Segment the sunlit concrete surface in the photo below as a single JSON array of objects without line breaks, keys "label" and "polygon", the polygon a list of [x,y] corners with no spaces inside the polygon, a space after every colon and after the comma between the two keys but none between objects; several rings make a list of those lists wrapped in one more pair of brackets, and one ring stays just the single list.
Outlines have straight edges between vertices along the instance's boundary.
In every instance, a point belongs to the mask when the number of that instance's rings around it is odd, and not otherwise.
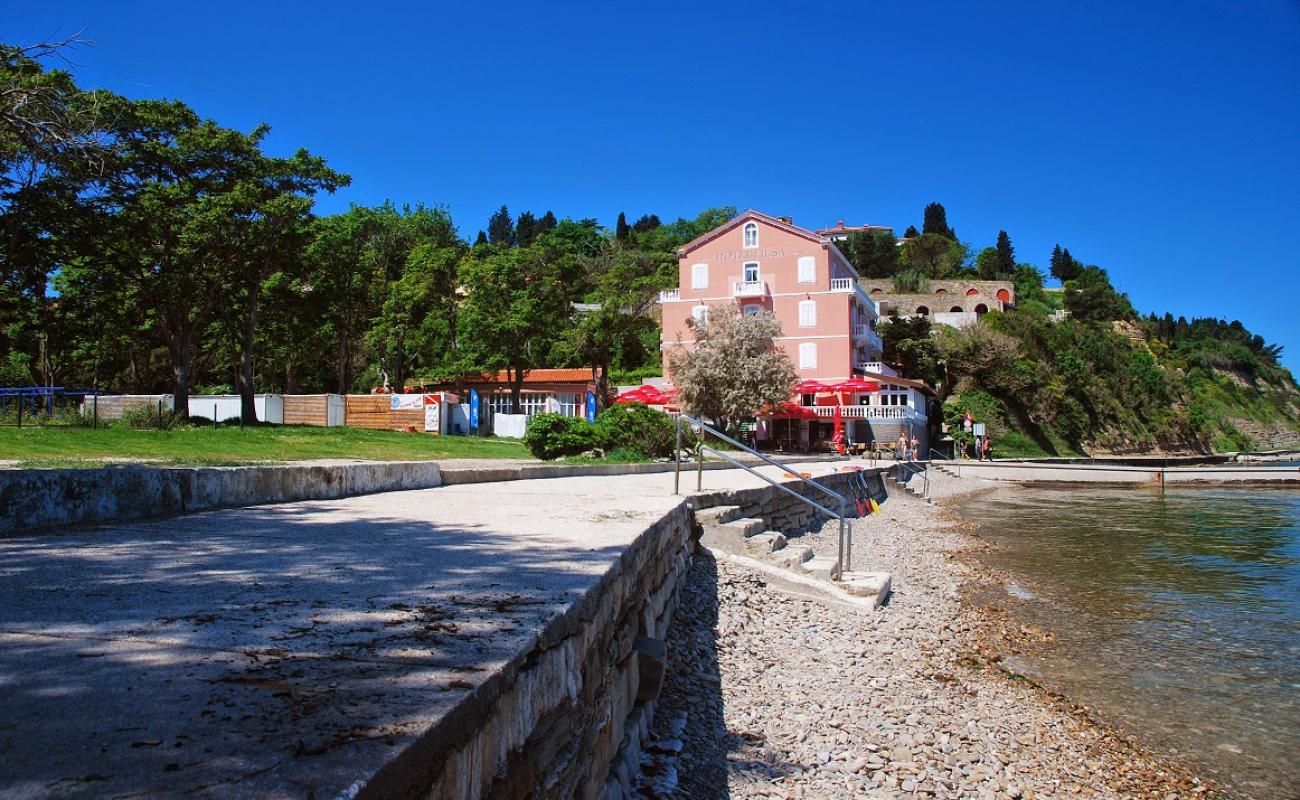
[{"label": "sunlit concrete surface", "polygon": [[[639,533],[683,502],[671,494],[672,474],[483,483],[202,513],[152,522],[124,523],[0,540],[0,797],[162,795],[334,797],[367,781],[510,657],[530,647],[543,627],[598,581]],[[704,473],[705,491],[762,485],[754,476],[734,470]],[[825,471],[825,465],[802,465],[802,471]],[[682,486],[694,488],[694,474],[686,474]]]}]

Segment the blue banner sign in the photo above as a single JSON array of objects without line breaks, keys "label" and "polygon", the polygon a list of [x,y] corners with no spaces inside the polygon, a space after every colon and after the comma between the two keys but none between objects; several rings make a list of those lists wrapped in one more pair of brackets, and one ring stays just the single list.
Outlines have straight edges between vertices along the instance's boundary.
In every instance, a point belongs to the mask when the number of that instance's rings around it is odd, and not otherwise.
[{"label": "blue banner sign", "polygon": [[470,428],[475,430],[479,427],[480,411],[480,399],[479,392],[472,387],[469,391],[469,424]]},{"label": "blue banner sign", "polygon": [[586,420],[590,423],[594,423],[596,419],[596,398],[593,392],[589,391],[586,394]]}]

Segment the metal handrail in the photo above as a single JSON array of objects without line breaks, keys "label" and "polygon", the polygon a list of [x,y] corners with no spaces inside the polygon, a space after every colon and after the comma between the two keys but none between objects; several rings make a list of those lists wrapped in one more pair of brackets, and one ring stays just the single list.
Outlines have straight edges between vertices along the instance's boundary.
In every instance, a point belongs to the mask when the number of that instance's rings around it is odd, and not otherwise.
[{"label": "metal handrail", "polygon": [[749,447],[695,418],[680,413],[676,421],[676,442],[674,454],[674,494],[680,494],[680,482],[683,420],[687,422],[702,432],[706,432],[756,457],[770,465],[779,468],[827,494],[838,503],[838,511],[832,510],[804,496],[726,453],[704,443],[702,435],[699,445],[700,456],[697,460],[697,492],[702,491],[703,455],[706,450],[728,461],[829,516],[839,520],[837,564],[841,574],[851,569],[852,529],[846,522],[847,499],[842,495],[792,469],[788,466]]},{"label": "metal handrail", "polygon": [[955,465],[957,473],[957,477],[961,478],[961,462],[957,459],[947,455],[931,447],[928,452],[932,456],[932,460],[936,456],[941,460],[951,461]]},{"label": "metal handrail", "polygon": [[[929,461],[911,462],[901,461],[896,464],[901,469],[905,469],[911,474],[920,475],[924,481],[923,488],[923,498],[928,500],[930,496]],[[923,468],[915,464],[923,464]]]}]

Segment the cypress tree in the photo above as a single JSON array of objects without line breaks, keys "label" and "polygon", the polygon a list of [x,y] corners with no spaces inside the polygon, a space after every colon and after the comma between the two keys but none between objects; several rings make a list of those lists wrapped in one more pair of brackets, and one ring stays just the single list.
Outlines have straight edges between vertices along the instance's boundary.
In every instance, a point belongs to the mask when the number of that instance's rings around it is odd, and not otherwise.
[{"label": "cypress tree", "polygon": [[557,220],[552,211],[548,210],[545,214],[539,221],[537,227],[537,234],[539,235],[554,230],[557,226]]},{"label": "cypress tree", "polygon": [[1054,247],[1050,259],[1050,274],[1059,279],[1059,274],[1062,256],[1062,249],[1058,243]]},{"label": "cypress tree", "polygon": [[918,237],[920,234],[914,225],[909,225],[904,234],[903,238],[910,239]]},{"label": "cypress tree", "polygon": [[925,207],[924,212],[922,234],[937,234],[955,240],[955,231],[947,224],[945,208],[939,202],[932,202]]},{"label": "cypress tree", "polygon": [[499,209],[490,216],[487,230],[489,241],[494,244],[514,245],[515,241],[515,230],[507,206],[503,204]]},{"label": "cypress tree", "polygon": [[488,242],[486,233],[482,230],[480,230],[475,241],[475,246],[487,244]]},{"label": "cypress tree", "polygon": [[629,238],[630,229],[626,220],[625,212],[620,212],[617,219],[615,234],[615,238],[620,241],[625,241]]},{"label": "cypress tree", "polygon": [[515,238],[520,247],[527,247],[534,241],[538,234],[538,222],[534,216],[530,211],[525,211],[520,214],[516,223],[515,230]]},{"label": "cypress tree", "polygon": [[997,279],[1013,275],[1016,268],[1014,249],[1008,234],[1005,230],[999,230],[995,247],[996,253],[994,264]]}]

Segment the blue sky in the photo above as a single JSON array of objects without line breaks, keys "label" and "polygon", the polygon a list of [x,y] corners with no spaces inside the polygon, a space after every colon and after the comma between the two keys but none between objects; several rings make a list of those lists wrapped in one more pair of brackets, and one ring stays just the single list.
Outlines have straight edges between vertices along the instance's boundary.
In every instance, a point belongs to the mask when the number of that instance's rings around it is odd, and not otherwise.
[{"label": "blue sky", "polygon": [[926,202],[941,201],[960,237],[977,248],[991,244],[1001,227],[1010,233],[1020,258],[1045,268],[1052,244],[1060,242],[1082,260],[1104,266],[1141,311],[1234,318],[1284,347],[1287,366],[1300,372],[1300,248],[1292,239],[1300,230],[1300,4],[1283,1],[1162,3],[855,3],[641,4],[513,4],[272,3],[0,2],[0,38],[23,43],[80,31],[96,45],[77,54],[79,82],[132,96],[179,98],[228,127],[272,124],[271,149],[309,148],[353,176],[353,186],[318,203],[322,213],[388,200],[448,205],[464,235],[474,235],[497,205],[613,222],[619,211],[673,218],[724,204],[789,215],[810,228],[846,221],[919,227]]}]

